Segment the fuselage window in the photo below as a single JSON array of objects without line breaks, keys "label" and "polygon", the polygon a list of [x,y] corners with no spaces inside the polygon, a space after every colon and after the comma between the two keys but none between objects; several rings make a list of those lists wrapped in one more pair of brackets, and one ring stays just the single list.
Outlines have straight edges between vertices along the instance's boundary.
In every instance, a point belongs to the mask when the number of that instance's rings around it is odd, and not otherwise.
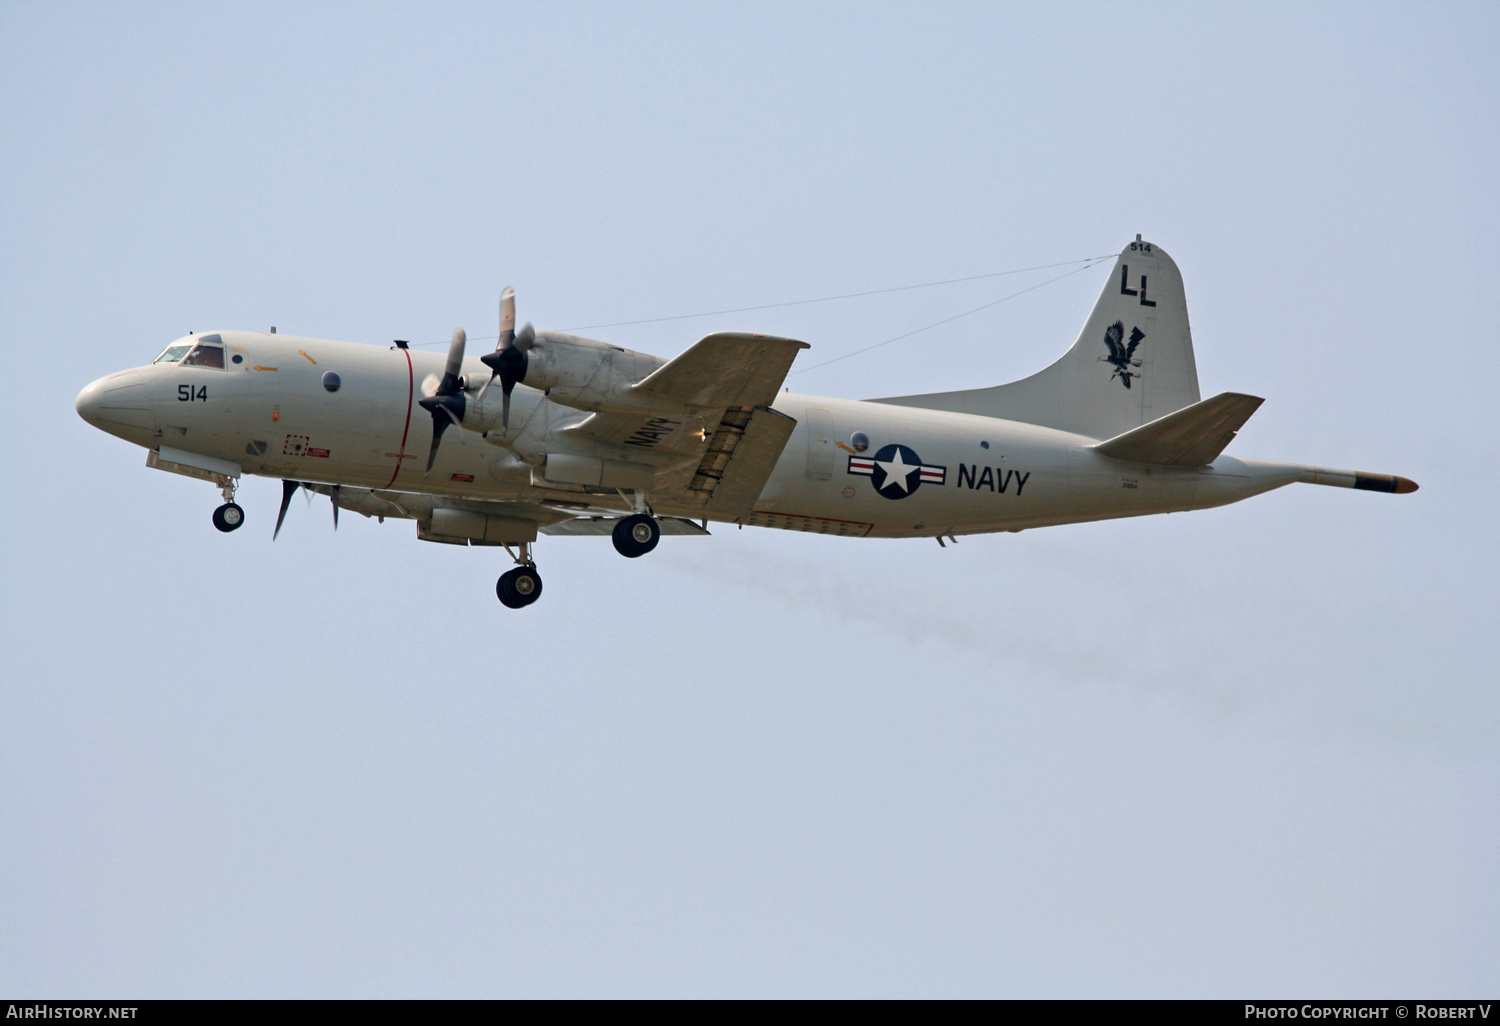
[{"label": "fuselage window", "polygon": [[184,355],[192,348],[193,343],[187,343],[183,344],[176,344],[169,346],[153,363],[175,363],[181,360]]},{"label": "fuselage window", "polygon": [[224,360],[224,348],[220,345],[211,345],[200,342],[181,361],[182,366],[193,365],[223,369],[225,365]]}]

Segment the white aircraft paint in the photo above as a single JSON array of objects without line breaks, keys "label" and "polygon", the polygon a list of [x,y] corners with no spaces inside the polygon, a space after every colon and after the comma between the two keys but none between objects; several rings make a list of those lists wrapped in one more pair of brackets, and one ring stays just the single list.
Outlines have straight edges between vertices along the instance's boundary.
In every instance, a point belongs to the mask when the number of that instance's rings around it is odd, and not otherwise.
[{"label": "white aircraft paint", "polygon": [[[449,355],[276,334],[226,330],[177,339],[156,363],[101,377],[78,394],[76,409],[90,424],[148,449],[148,465],[216,482],[227,499],[214,520],[221,530],[235,529],[244,515],[232,502],[236,479],[248,472],[331,495],[338,509],[417,520],[419,538],[453,544],[520,545],[518,564],[534,578],[509,605],[525,605],[541,591],[529,548],[538,533],[605,533],[627,516],[644,548],[616,539],[621,551],[635,556],[655,545],[656,527],[687,534],[690,519],[860,537],[948,537],[1219,506],[1298,481],[1382,491],[1414,491],[1407,479],[1225,456],[1220,453],[1260,400],[1231,393],[1201,402],[1182,278],[1170,256],[1138,238],[1124,249],[1078,340],[1057,363],[1019,382],[987,388],[858,402],[781,392],[785,372],[804,343],[754,335],[712,335],[673,361],[558,333],[539,332],[503,424],[501,384],[478,358],[462,356],[461,331]],[[428,471],[436,417],[420,404],[440,390],[450,358],[460,374],[461,422],[445,430]],[[515,319],[507,289],[501,317]]]}]

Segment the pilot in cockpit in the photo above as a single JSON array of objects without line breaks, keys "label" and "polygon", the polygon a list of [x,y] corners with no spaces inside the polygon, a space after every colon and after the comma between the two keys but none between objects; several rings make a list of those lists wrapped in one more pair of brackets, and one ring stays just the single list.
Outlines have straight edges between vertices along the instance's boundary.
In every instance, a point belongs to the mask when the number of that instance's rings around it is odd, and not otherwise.
[{"label": "pilot in cockpit", "polygon": [[201,337],[195,342],[175,343],[168,347],[154,362],[159,363],[179,363],[184,366],[201,366],[219,369],[225,368],[224,349],[220,335],[210,335]]}]

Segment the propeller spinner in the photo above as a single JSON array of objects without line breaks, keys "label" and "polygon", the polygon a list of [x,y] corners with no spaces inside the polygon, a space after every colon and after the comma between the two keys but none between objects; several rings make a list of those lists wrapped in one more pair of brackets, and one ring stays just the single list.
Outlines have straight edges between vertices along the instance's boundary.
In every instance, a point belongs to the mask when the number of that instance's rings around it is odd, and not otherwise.
[{"label": "propeller spinner", "polygon": [[500,378],[502,390],[502,427],[507,429],[511,395],[515,385],[525,377],[528,364],[528,354],[535,342],[535,331],[530,323],[525,324],[518,334],[515,330],[515,290],[507,285],[500,296],[500,335],[495,352],[481,356],[481,361],[492,370],[491,380],[484,385],[485,391],[496,377]]}]

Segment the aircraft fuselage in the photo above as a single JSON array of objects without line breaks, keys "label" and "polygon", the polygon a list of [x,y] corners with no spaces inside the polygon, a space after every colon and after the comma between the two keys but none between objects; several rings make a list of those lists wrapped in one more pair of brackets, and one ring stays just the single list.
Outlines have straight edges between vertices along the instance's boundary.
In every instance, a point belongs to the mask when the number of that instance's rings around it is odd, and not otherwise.
[{"label": "aircraft fuselage", "polygon": [[[418,404],[444,370],[443,354],[266,333],[224,331],[224,368],[158,363],[113,374],[91,384],[78,398],[79,413],[99,428],[147,448],[169,447],[233,464],[245,473],[388,493],[417,493],[471,500],[552,503],[579,509],[629,509],[628,502],[612,489],[570,488],[536,480],[535,462],[549,453],[601,454],[598,442],[578,442],[566,432],[591,415],[522,385],[515,389],[509,430],[448,430],[430,472],[425,470],[433,423]],[[994,417],[781,392],[772,408],[798,422],[750,514],[728,517],[652,499],[655,513],[848,536],[929,537],[991,532],[1222,505],[1302,479],[1312,468],[1220,456],[1206,467],[1151,466],[1109,458],[1093,451],[1097,438]],[[647,418],[642,428],[607,449],[606,457],[655,463],[659,471],[688,462],[671,456],[674,439],[714,429],[689,414]],[[476,383],[489,379],[489,370],[471,357],[462,368]],[[499,403],[499,387],[473,402]]]}]

